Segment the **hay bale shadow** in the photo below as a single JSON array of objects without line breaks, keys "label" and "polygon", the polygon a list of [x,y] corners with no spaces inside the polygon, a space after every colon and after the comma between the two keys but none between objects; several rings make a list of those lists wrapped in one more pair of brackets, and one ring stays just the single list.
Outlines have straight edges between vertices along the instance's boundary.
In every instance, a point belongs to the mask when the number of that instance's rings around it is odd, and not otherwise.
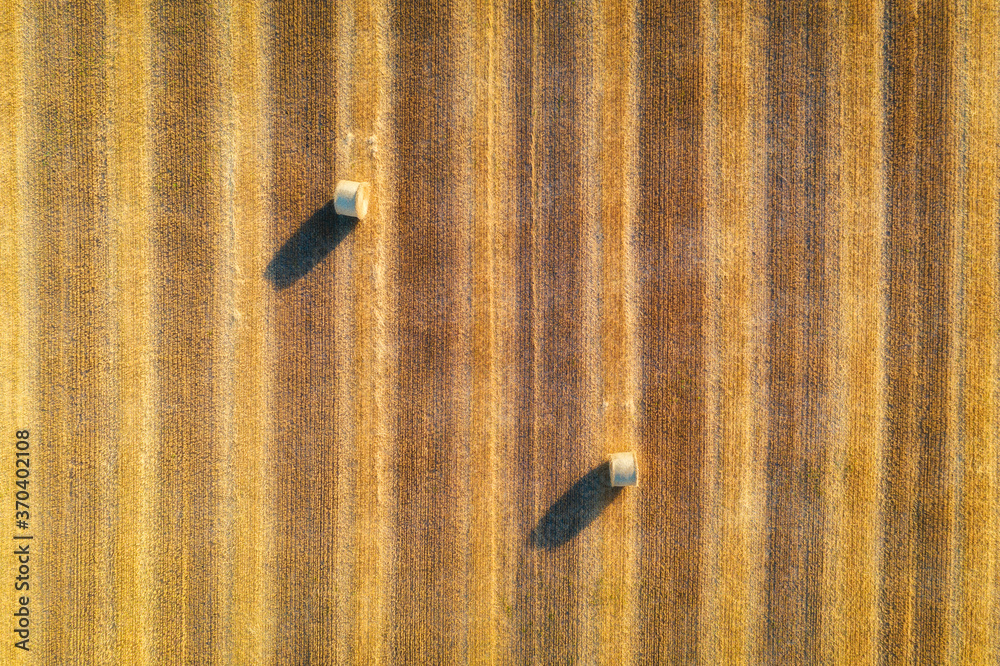
[{"label": "hay bale shadow", "polygon": [[307,274],[352,231],[357,224],[357,219],[336,214],[332,200],[311,215],[276,253],[265,270],[265,277],[279,290],[289,287]]},{"label": "hay bale shadow", "polygon": [[622,487],[611,487],[609,483],[610,466],[607,461],[590,471],[561,496],[547,511],[529,537],[529,543],[536,548],[554,549],[572,539],[597,518],[600,514],[621,493]]}]

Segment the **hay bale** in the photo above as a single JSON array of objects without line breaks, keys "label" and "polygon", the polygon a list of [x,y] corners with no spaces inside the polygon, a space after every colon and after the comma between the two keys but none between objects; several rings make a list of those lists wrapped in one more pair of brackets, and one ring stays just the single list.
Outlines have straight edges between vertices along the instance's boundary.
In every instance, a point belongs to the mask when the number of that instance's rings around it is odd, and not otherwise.
[{"label": "hay bale", "polygon": [[353,217],[360,219],[364,218],[368,211],[370,191],[370,183],[344,180],[340,180],[337,184],[334,195],[334,207],[336,212],[341,215]]},{"label": "hay bale", "polygon": [[637,482],[637,470],[634,453],[630,452],[612,453],[609,460],[610,474],[610,484],[615,487],[620,486],[634,486]]}]

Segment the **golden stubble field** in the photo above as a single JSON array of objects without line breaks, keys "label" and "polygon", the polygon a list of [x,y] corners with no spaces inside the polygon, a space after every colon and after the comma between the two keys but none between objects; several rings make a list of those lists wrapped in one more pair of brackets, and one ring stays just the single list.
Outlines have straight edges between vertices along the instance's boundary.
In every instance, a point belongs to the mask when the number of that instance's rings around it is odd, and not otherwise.
[{"label": "golden stubble field", "polygon": [[[518,1],[188,2],[0,2],[0,248],[2,442],[0,626],[5,663],[455,664],[460,663],[996,663],[1000,657],[998,405],[1000,16],[995,2]],[[372,212],[358,224],[327,206],[341,177],[373,183]],[[607,453],[629,450],[639,458],[639,487],[613,491],[599,482]],[[31,550],[19,592],[16,547]]]}]

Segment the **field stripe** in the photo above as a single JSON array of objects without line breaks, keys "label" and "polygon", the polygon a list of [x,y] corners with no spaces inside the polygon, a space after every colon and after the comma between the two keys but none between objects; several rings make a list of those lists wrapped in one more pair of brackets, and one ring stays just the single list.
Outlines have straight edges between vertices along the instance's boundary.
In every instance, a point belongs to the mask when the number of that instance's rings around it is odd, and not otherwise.
[{"label": "field stripe", "polygon": [[507,120],[498,75],[505,33],[492,0],[478,0],[475,4],[473,33],[474,55],[475,104],[473,124],[474,206],[472,233],[472,372],[472,395],[470,440],[471,516],[469,538],[471,553],[468,575],[468,605],[469,627],[467,661],[471,664],[496,663],[506,646],[507,636],[500,636],[499,596],[501,571],[499,563],[498,513],[506,503],[498,478],[502,450],[500,376],[498,358],[501,334],[497,313],[501,298],[497,293],[498,272],[497,263],[505,259],[496,246],[499,238],[504,238],[503,219],[497,214],[499,190],[505,185],[500,167],[504,157],[497,154],[497,146],[503,143],[503,133],[496,128]]},{"label": "field stripe", "polygon": [[160,435],[158,455],[158,484],[161,491],[156,527],[161,540],[154,574],[160,587],[155,611],[157,638],[153,653],[174,659],[219,658],[224,607],[216,584],[226,552],[214,537],[214,517],[220,510],[221,435],[215,420],[217,403],[214,364],[218,344],[215,329],[222,298],[217,262],[222,225],[220,210],[212,204],[222,199],[222,138],[213,128],[222,120],[220,74],[216,59],[207,56],[221,51],[220,36],[213,19],[220,7],[208,4],[175,5],[157,3],[150,8],[153,62],[152,67],[151,151],[153,156],[152,196],[153,290],[156,313],[154,340],[159,391],[157,406]]},{"label": "field stripe", "polygon": [[[59,161],[58,145],[67,138],[59,121],[62,107],[57,100],[70,98],[61,87],[65,66],[58,52],[59,40],[55,38],[59,27],[36,3],[25,7],[24,87],[29,90],[37,88],[41,78],[47,79],[47,86],[40,89],[41,94],[29,97],[25,106],[24,123],[27,133],[24,150],[24,216],[28,222],[25,237],[34,269],[32,329],[37,335],[37,375],[40,379],[33,397],[38,407],[33,415],[40,422],[36,428],[32,464],[39,470],[36,479],[51,498],[68,498],[61,480],[65,477],[64,466],[56,453],[64,450],[67,437],[64,431],[62,409],[66,399],[58,400],[53,386],[66,386],[61,349],[56,342],[62,338],[62,311],[59,306],[64,282],[53,256],[60,248],[52,246],[60,240],[49,225],[39,224],[39,219],[59,219],[63,210],[53,200],[59,190],[55,181],[66,166]],[[36,600],[50,603],[58,599],[60,582],[65,585],[61,570],[54,568],[49,577],[50,590],[37,589]],[[43,647],[50,652],[63,652],[66,627],[46,628]],[[48,518],[54,536],[66,537],[59,530],[64,526],[59,506],[54,500]],[[73,558],[75,543],[68,538],[62,554],[64,560]]]},{"label": "field stripe", "polygon": [[[115,449],[106,445],[117,438],[117,422],[113,415],[111,328],[109,314],[108,253],[104,182],[104,19],[101,8],[83,4],[67,10],[47,4],[27,9],[37,23],[27,29],[35,35],[33,61],[28,69],[32,89],[44,90],[35,98],[29,125],[33,128],[31,166],[27,174],[32,223],[40,227],[38,251],[32,259],[39,266],[39,329],[41,372],[48,379],[39,386],[40,420],[45,424],[33,464],[46,472],[38,476],[40,487],[36,486],[36,513],[44,505],[48,538],[64,547],[59,558],[43,550],[33,564],[48,571],[47,584],[36,596],[40,607],[65,608],[67,621],[48,628],[33,646],[41,651],[107,656],[110,618],[91,608],[95,603],[106,609],[107,580],[116,508],[112,470],[116,464]],[[87,641],[76,629],[105,639]]]},{"label": "field stripe", "polygon": [[[637,68],[635,3],[625,0],[595,5],[600,23],[598,62],[603,93],[601,108],[600,203],[602,232],[600,374],[602,381],[601,423],[599,461],[609,452],[637,450],[637,388],[635,304],[632,300],[634,273],[631,239],[635,223],[634,138],[637,103],[633,93]],[[637,542],[636,488],[629,490],[608,509],[602,525],[600,547],[600,571],[593,596],[600,621],[600,638],[590,658],[606,664],[630,664],[633,655],[637,597],[634,547]]]},{"label": "field stripe", "polygon": [[835,387],[831,386],[830,364],[837,323],[830,315],[830,306],[835,305],[836,237],[828,231],[836,224],[826,206],[834,195],[829,150],[835,128],[830,122],[832,101],[829,92],[836,73],[829,71],[826,57],[830,42],[829,9],[826,5],[793,1],[770,6],[771,32],[768,36],[768,145],[775,155],[768,165],[769,207],[768,262],[771,316],[770,333],[768,487],[768,650],[782,663],[804,663],[820,659],[824,513],[822,479],[826,443],[836,430]]},{"label": "field stripe", "polygon": [[523,111],[531,106],[532,48],[531,32],[532,16],[528,0],[494,6],[494,96],[492,166],[496,185],[490,197],[495,210],[491,216],[494,290],[494,332],[497,413],[499,425],[496,454],[498,464],[495,499],[499,539],[497,546],[497,652],[501,660],[524,661],[532,653],[531,636],[525,631],[531,605],[525,591],[531,550],[525,539],[534,526],[529,457],[531,447],[533,379],[531,255],[532,209],[531,113]]},{"label": "field stripe", "polygon": [[[107,442],[119,442],[120,422],[115,407],[120,397],[115,395],[116,381],[114,366],[119,353],[113,342],[114,320],[112,264],[112,245],[102,241],[113,233],[108,214],[107,167],[108,128],[106,10],[102,4],[96,4],[77,18],[86,46],[76,52],[77,70],[74,79],[86,107],[78,115],[85,124],[79,140],[84,167],[78,182],[88,182],[84,202],[88,229],[79,249],[71,253],[81,263],[73,269],[72,288],[82,292],[78,302],[69,307],[81,316],[74,324],[73,376],[75,381],[73,421],[85,426],[72,438],[92,460],[91,479],[82,481],[93,490],[85,502],[90,515],[82,510],[74,516],[74,521],[87,520],[94,527],[90,549],[93,602],[97,612],[92,612],[93,642],[78,654],[91,653],[96,662],[112,661],[114,651],[113,628],[117,625],[118,615],[113,586],[115,543],[120,506],[120,490],[115,477],[119,464],[118,447]],[[84,63],[85,74],[81,73],[81,59]]]},{"label": "field stripe", "polygon": [[337,148],[335,139],[339,98],[349,92],[336,85],[338,43],[337,14],[310,2],[273,3],[267,10],[274,22],[268,48],[271,55],[269,108],[272,131],[270,144],[272,249],[266,274],[274,303],[272,377],[275,387],[272,455],[277,462],[275,506],[279,523],[274,531],[283,547],[275,549],[278,584],[275,590],[278,617],[276,627],[275,661],[332,661],[338,645],[333,622],[336,604],[329,589],[338,575],[336,564],[336,508],[331,500],[343,465],[351,465],[350,457],[338,455],[343,429],[337,420],[337,330],[349,320],[350,303],[339,302],[334,285],[351,276],[349,222],[334,215],[329,203],[337,180]]},{"label": "field stripe", "polygon": [[917,150],[916,222],[920,232],[919,274],[921,327],[916,341],[922,355],[915,365],[922,384],[916,411],[920,459],[918,463],[915,542],[915,589],[920,591],[915,610],[915,659],[921,663],[942,663],[953,658],[952,627],[955,607],[951,592],[955,585],[956,485],[957,408],[960,309],[957,299],[961,272],[958,263],[961,205],[957,183],[962,160],[958,123],[960,85],[958,81],[961,54],[958,47],[954,9],[944,3],[924,6],[922,45],[927,58],[917,62],[918,119],[916,124]]},{"label": "field stripe", "polygon": [[[723,491],[717,482],[724,453],[718,446],[720,395],[722,365],[720,355],[712,353],[720,344],[720,327],[717,320],[718,290],[714,272],[707,272],[704,296],[704,415],[706,436],[699,473],[703,505],[706,509],[701,516],[700,532],[701,554],[698,570],[698,615],[696,655],[700,663],[717,663],[718,655],[713,637],[718,636],[721,602],[718,589],[721,539],[721,515],[716,509]],[[701,0],[697,8],[700,23],[698,37],[703,55],[697,83],[705,93],[702,105],[699,142],[701,193],[704,204],[705,261],[707,266],[714,266],[720,261],[718,244],[719,223],[717,202],[721,185],[717,176],[723,148],[712,138],[718,134],[721,123],[719,88],[721,76],[717,65],[719,57],[719,8],[715,3]]]},{"label": "field stripe", "polygon": [[[33,356],[24,346],[29,339],[25,324],[28,317],[23,300],[22,289],[26,281],[19,268],[29,263],[18,259],[22,256],[22,197],[24,158],[23,150],[24,132],[24,96],[23,5],[8,3],[0,6],[0,49],[7,54],[7,65],[0,72],[0,150],[7,158],[0,165],[0,217],[3,221],[0,231],[0,252],[4,259],[0,268],[0,306],[14,324],[0,329],[0,355],[3,370],[0,374],[0,395],[3,401],[3,425],[5,432],[30,425],[26,420],[29,401],[25,389],[28,379],[33,373],[25,362]],[[14,475],[14,464],[9,458],[2,463],[6,479]]]},{"label": "field stripe", "polygon": [[[365,510],[372,506],[372,516],[359,516],[359,487],[357,410],[358,406],[354,388],[361,379],[356,375],[355,279],[358,263],[354,243],[347,241],[337,248],[338,259],[351,279],[339,279],[330,287],[337,306],[332,362],[337,369],[334,392],[337,433],[332,447],[337,460],[335,486],[327,496],[334,506],[333,518],[336,529],[334,543],[330,545],[333,564],[330,577],[335,645],[335,658],[338,663],[349,661],[354,653],[357,623],[354,582],[359,565],[375,573],[378,562],[361,563],[356,558],[360,535],[357,518],[369,524],[376,523],[374,503],[363,505]],[[337,16],[337,56],[334,77],[348,84],[339,87],[342,93],[337,95],[335,135],[330,137],[336,146],[337,178],[372,181],[372,159],[367,140],[371,135],[371,123],[381,91],[372,77],[375,68],[378,44],[370,29],[370,3],[355,3]],[[366,572],[369,582],[378,589],[380,582],[375,574]],[[355,125],[355,116],[368,120],[367,126],[360,128]],[[368,490],[375,496],[377,483]],[[376,199],[383,193],[376,188],[374,195]]]},{"label": "field stripe", "polygon": [[[0,229],[0,246],[4,260],[0,268],[3,287],[0,291],[0,305],[12,320],[20,324],[27,316],[22,309],[19,266],[26,262],[17,261],[19,254],[18,240],[21,209],[21,197],[23,158],[21,147],[24,129],[24,99],[23,95],[24,57],[22,48],[23,6],[7,3],[0,7],[0,48],[8,55],[7,64],[0,74],[0,145],[7,159],[0,163],[0,217],[5,222]],[[0,355],[3,365],[0,387],[4,407],[3,424],[6,429],[17,428],[23,417],[18,410],[26,405],[18,395],[23,385],[20,360],[28,355],[22,353],[18,326],[5,326],[0,332]],[[3,470],[13,476],[14,463],[3,461]]]},{"label": "field stripe", "polygon": [[390,114],[396,78],[388,63],[394,48],[392,33],[386,29],[390,4],[364,1],[355,4],[354,26],[356,81],[352,90],[351,134],[356,146],[351,152],[351,173],[373,180],[373,200],[367,218],[356,228],[353,241],[354,265],[352,277],[354,333],[353,361],[356,383],[347,389],[357,393],[354,403],[355,463],[355,549],[351,583],[353,628],[352,659],[357,663],[391,664],[395,630],[390,617],[392,590],[396,567],[397,500],[395,479],[397,396],[395,373],[397,358],[397,336],[392,324],[396,311],[396,227],[392,222],[396,213],[395,126],[399,121]]},{"label": "field stripe", "polygon": [[[579,320],[580,342],[577,352],[581,369],[579,396],[575,400],[580,410],[578,434],[577,479],[589,473],[605,460],[607,443],[604,438],[602,337],[603,333],[603,274],[602,257],[606,211],[603,206],[604,108],[603,101],[610,91],[605,88],[604,70],[606,62],[598,60],[601,46],[595,39],[603,15],[594,2],[580,2],[578,16],[574,18],[573,39],[577,39],[575,65],[580,70],[573,94],[576,99],[576,117],[572,122],[579,158],[578,170],[579,192],[574,206],[579,212],[564,220],[570,232],[579,235],[578,306],[561,311],[559,317]],[[575,661],[586,661],[601,651],[601,635],[603,624],[596,592],[602,573],[603,562],[600,557],[603,544],[602,531],[595,525],[583,528],[575,540],[576,574],[565,606],[575,612],[578,634]],[[606,510],[600,501],[593,507],[594,521],[599,521]],[[616,499],[621,493],[609,490],[600,500]],[[561,178],[554,183],[561,188]]]},{"label": "field stripe", "polygon": [[532,604],[532,621],[526,632],[533,642],[533,659],[553,663],[579,660],[594,636],[586,592],[593,574],[590,562],[580,556],[595,545],[596,531],[553,519],[558,500],[596,465],[592,448],[598,428],[599,383],[597,373],[597,295],[593,287],[597,269],[593,174],[595,105],[592,80],[593,50],[588,39],[592,17],[585,5],[538,2],[534,8],[532,171],[533,178],[532,301],[533,390],[534,402],[531,465],[534,501],[527,556],[532,565],[527,602]]},{"label": "field stripe", "polygon": [[154,406],[158,378],[154,367],[151,277],[153,261],[149,212],[151,152],[149,134],[149,55],[148,4],[143,0],[108,3],[110,58],[108,182],[110,186],[109,214],[114,228],[115,304],[117,311],[117,363],[121,432],[117,478],[121,506],[133,507],[133,512],[122,512],[119,518],[115,543],[115,592],[118,611],[115,651],[119,658],[126,654],[144,664],[152,660],[152,611],[157,590],[150,560],[156,535],[151,519],[159,497],[153,454],[157,441]]},{"label": "field stripe", "polygon": [[472,213],[471,115],[472,83],[464,68],[471,64],[469,36],[462,14],[454,5],[437,9],[418,2],[401,2],[396,6],[399,35],[397,46],[396,146],[406,158],[398,163],[397,216],[402,222],[398,228],[398,281],[400,291],[398,380],[400,402],[407,404],[398,421],[397,489],[399,506],[397,566],[409,573],[395,580],[392,622],[397,629],[393,658],[398,663],[457,663],[466,652],[467,616],[463,611],[466,588],[468,516],[462,497],[468,489],[469,394],[464,388],[471,380],[471,233]]},{"label": "field stripe", "polygon": [[535,442],[537,438],[536,397],[539,391],[536,334],[536,304],[538,296],[534,278],[537,261],[536,253],[538,168],[536,162],[539,91],[536,81],[539,58],[538,38],[538,0],[521,0],[520,5],[511,12],[512,20],[516,21],[516,42],[524,45],[519,61],[524,63],[515,74],[515,99],[532,110],[520,117],[517,129],[516,166],[522,168],[525,175],[517,189],[517,203],[524,207],[514,219],[525,221],[517,226],[516,246],[521,258],[519,262],[523,286],[518,291],[518,310],[521,314],[515,345],[523,362],[517,370],[525,395],[516,410],[517,446],[514,467],[518,472],[514,493],[522,500],[511,520],[513,536],[520,541],[516,578],[511,582],[516,595],[512,601],[518,651],[515,655],[515,661],[526,663],[539,661],[538,647],[536,595],[537,563],[531,537],[540,513],[535,470]]},{"label": "field stripe", "polygon": [[244,367],[236,364],[239,338],[238,320],[238,265],[235,228],[237,123],[233,86],[236,49],[233,37],[233,3],[227,0],[222,7],[217,7],[215,42],[217,63],[215,75],[219,102],[214,120],[217,142],[213,147],[218,153],[209,178],[216,177],[218,193],[213,201],[217,218],[215,233],[215,253],[211,258],[216,286],[213,302],[210,389],[213,399],[206,419],[212,422],[215,447],[212,472],[216,485],[209,500],[215,505],[209,520],[219,555],[212,564],[209,592],[217,601],[218,629],[211,639],[210,661],[230,664],[234,659],[233,622],[240,570],[234,567],[238,537],[233,531],[239,519],[237,505],[237,480],[233,467],[241,451],[235,437],[242,424],[236,421],[244,415],[237,412],[240,368],[254,369],[252,359]]},{"label": "field stripe", "polygon": [[967,163],[964,182],[960,182],[967,208],[962,232],[964,301],[961,324],[965,338],[962,393],[959,397],[963,469],[958,493],[961,500],[958,522],[959,544],[963,559],[958,586],[960,604],[952,636],[959,648],[954,656],[959,663],[996,663],[1000,656],[995,629],[998,617],[997,564],[999,538],[996,530],[998,474],[997,465],[997,407],[995,397],[997,374],[998,307],[1000,303],[998,233],[1000,179],[998,172],[1000,161],[997,145],[1000,122],[996,75],[1000,70],[1000,49],[995,37],[1000,31],[1000,12],[994,2],[969,2],[961,33],[967,40]]},{"label": "field stripe", "polygon": [[640,378],[642,401],[639,455],[643,465],[643,483],[639,505],[640,554],[636,566],[643,576],[639,596],[638,661],[695,661],[698,647],[700,544],[704,508],[701,472],[705,456],[705,364],[706,224],[702,206],[703,186],[701,139],[703,109],[701,32],[704,26],[695,1],[667,5],[651,2],[641,5],[639,23],[643,28],[639,79],[641,108],[637,142],[641,149],[638,213],[634,242],[638,307]]},{"label": "field stripe", "polygon": [[882,162],[882,97],[873,91],[882,91],[882,3],[850,2],[836,27],[841,45],[833,57],[840,59],[840,170],[837,214],[840,218],[838,248],[841,331],[837,343],[837,355],[843,360],[836,364],[834,383],[845,412],[840,433],[832,439],[826,470],[828,534],[825,568],[828,573],[825,599],[823,659],[838,664],[874,663],[878,656],[878,577],[881,516],[881,478],[884,429],[885,390],[882,343],[884,336],[885,290],[882,251],[885,228]]},{"label": "field stripe", "polygon": [[264,102],[267,77],[265,38],[261,24],[262,7],[258,0],[240,0],[233,3],[231,19],[232,59],[229,83],[232,100],[232,215],[226,235],[231,237],[234,270],[230,311],[223,314],[233,325],[233,358],[226,361],[233,395],[230,461],[235,472],[229,482],[236,496],[230,500],[232,515],[232,575],[231,656],[250,663],[267,663],[274,660],[277,616],[274,601],[274,582],[267,572],[274,557],[276,523],[272,474],[274,468],[271,403],[272,381],[268,362],[274,346],[267,323],[272,306],[263,278],[270,217],[268,190],[268,136]]},{"label": "field stripe", "polygon": [[715,516],[706,517],[704,543],[706,562],[703,567],[702,610],[706,617],[700,629],[700,659],[706,663],[755,663],[761,660],[764,620],[761,606],[764,558],[764,517],[766,440],[762,438],[765,414],[759,363],[763,343],[759,323],[765,314],[762,297],[765,272],[763,263],[764,195],[759,184],[765,166],[760,142],[763,136],[762,35],[757,6],[739,0],[720,4],[706,39],[708,52],[716,54],[712,65],[718,92],[707,112],[716,116],[705,130],[707,149],[715,151],[708,173],[711,178],[709,208],[711,266],[713,273],[709,302],[713,349],[717,350],[709,380],[710,452],[714,465],[705,464],[705,484],[715,484]]},{"label": "field stripe", "polygon": [[[914,506],[916,458],[910,454],[910,443],[916,440],[912,422],[912,402],[908,394],[912,381],[903,354],[893,354],[886,357],[887,445],[885,453],[885,473],[886,501],[882,568],[878,571],[883,580],[879,612],[881,620],[879,642],[885,648],[884,661],[897,664],[913,662],[913,586],[914,564],[909,541],[913,532],[912,514]],[[886,4],[886,82],[886,166],[887,226],[891,240],[885,247],[887,276],[889,281],[886,331],[890,349],[904,342],[913,345],[914,323],[909,315],[913,278],[912,272],[903,279],[896,276],[906,268],[905,260],[909,253],[916,251],[915,226],[909,221],[913,216],[914,140],[911,126],[917,100],[912,91],[914,73],[905,56],[916,49],[914,30],[901,30],[903,16],[913,11],[913,2],[904,8],[899,1]]]},{"label": "field stripe", "polygon": [[[0,52],[6,54],[5,65],[0,72],[0,154],[5,156],[0,166],[0,301],[9,323],[0,330],[0,396],[3,412],[1,419],[5,441],[19,430],[27,428],[30,445],[40,443],[43,434],[36,417],[35,390],[39,367],[38,344],[32,301],[35,296],[37,273],[32,258],[36,256],[37,248],[33,232],[38,226],[31,223],[26,200],[26,172],[29,167],[26,158],[26,98],[24,94],[26,81],[25,26],[24,4],[4,2],[0,8]],[[13,479],[15,472],[14,456],[5,456],[0,468],[5,479]],[[11,663],[20,651],[10,639],[2,651]],[[12,616],[16,609],[13,594],[3,605],[4,611]],[[5,489],[3,496],[8,503],[9,491]]]},{"label": "field stripe", "polygon": [[[918,9],[908,4],[891,2],[888,6],[887,105],[892,111],[887,124],[888,148],[887,192],[889,197],[887,264],[889,283],[888,341],[898,352],[887,360],[888,426],[885,484],[892,490],[887,507],[884,550],[881,642],[891,650],[887,660],[893,663],[915,661],[940,662],[949,658],[949,602],[945,593],[950,579],[954,497],[951,485],[953,428],[949,427],[953,335],[948,322],[952,312],[954,222],[948,202],[954,191],[951,180],[953,135],[946,111],[950,98],[950,52],[947,35],[949,13],[943,5],[932,3]],[[914,60],[912,53],[919,51],[923,57]]]},{"label": "field stripe", "polygon": [[511,501],[500,515],[505,537],[501,551],[502,589],[498,603],[502,606],[508,648],[505,653],[513,663],[536,661],[533,589],[535,554],[528,536],[536,525],[535,494],[533,467],[535,422],[534,417],[535,376],[534,315],[535,290],[531,279],[535,265],[533,248],[535,224],[534,109],[536,102],[533,67],[537,57],[534,35],[535,11],[533,0],[517,0],[504,6],[497,18],[497,25],[505,28],[506,39],[497,41],[502,50],[498,59],[499,79],[507,83],[499,97],[504,100],[497,133],[498,177],[501,183],[497,199],[500,224],[496,229],[498,320],[502,333],[497,339],[503,350],[502,393],[509,398],[503,412],[504,430],[503,454],[508,464],[500,480]]}]

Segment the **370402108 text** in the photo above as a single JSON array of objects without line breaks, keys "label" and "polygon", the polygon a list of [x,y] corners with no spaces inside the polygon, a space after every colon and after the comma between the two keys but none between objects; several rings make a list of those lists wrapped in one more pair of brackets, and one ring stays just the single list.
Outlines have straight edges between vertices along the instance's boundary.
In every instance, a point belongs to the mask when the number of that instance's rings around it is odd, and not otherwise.
[{"label": "370402108 text", "polygon": [[14,536],[15,576],[13,585],[16,596],[13,633],[15,637],[14,647],[28,652],[31,626],[30,597],[27,593],[31,590],[31,550],[30,546],[33,535],[28,533],[31,517],[30,495],[29,486],[31,474],[31,453],[30,432],[26,429],[16,431],[15,456],[14,524],[16,529]]}]

